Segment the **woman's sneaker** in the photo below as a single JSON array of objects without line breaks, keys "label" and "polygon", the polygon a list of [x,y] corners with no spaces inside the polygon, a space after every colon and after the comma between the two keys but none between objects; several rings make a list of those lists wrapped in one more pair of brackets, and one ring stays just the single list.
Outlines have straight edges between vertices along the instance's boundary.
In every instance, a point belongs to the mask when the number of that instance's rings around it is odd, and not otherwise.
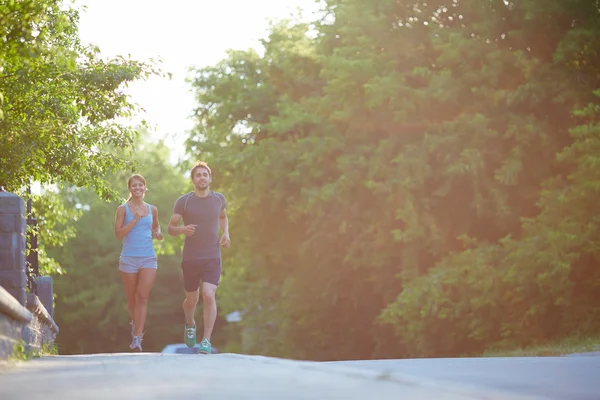
[{"label": "woman's sneaker", "polygon": [[134,352],[142,352],[141,341],[142,343],[143,334],[139,336],[133,336],[132,342],[131,343],[129,347]]},{"label": "woman's sneaker", "polygon": [[186,322],[184,330],[184,341],[187,346],[191,348],[193,348],[196,344],[196,326],[190,327],[189,327]]},{"label": "woman's sneaker", "polygon": [[203,339],[200,344],[199,351],[199,353],[206,354],[211,354],[211,345],[210,341],[206,338],[203,338]]}]

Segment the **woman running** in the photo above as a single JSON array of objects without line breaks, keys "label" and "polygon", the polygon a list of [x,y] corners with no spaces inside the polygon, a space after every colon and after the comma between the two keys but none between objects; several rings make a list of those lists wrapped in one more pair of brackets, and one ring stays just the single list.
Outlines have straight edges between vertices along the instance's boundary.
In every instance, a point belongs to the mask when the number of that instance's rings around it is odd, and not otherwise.
[{"label": "woman running", "polygon": [[147,190],[146,181],[141,175],[135,174],[128,179],[129,199],[117,208],[114,228],[116,237],[124,242],[119,261],[119,268],[125,289],[131,322],[131,331],[132,341],[129,347],[133,352],[142,352],[141,344],[144,333],[144,326],[147,313],[147,306],[150,292],[156,276],[157,268],[157,258],[152,239],[162,240],[163,238],[160,227],[157,208],[144,202],[144,197]]}]

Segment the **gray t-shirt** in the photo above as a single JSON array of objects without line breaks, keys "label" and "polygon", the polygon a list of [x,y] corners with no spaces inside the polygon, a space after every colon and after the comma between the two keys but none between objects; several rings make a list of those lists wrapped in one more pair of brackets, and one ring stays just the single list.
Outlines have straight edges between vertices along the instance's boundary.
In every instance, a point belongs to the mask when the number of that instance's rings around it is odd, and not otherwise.
[{"label": "gray t-shirt", "polygon": [[185,261],[199,259],[203,259],[220,258],[221,254],[219,243],[219,217],[222,210],[226,208],[227,204],[224,195],[218,192],[210,191],[209,196],[202,198],[198,197],[192,192],[182,196],[176,201],[174,208],[174,214],[182,215],[184,225],[195,224],[197,225],[194,235],[185,238],[182,260]]}]

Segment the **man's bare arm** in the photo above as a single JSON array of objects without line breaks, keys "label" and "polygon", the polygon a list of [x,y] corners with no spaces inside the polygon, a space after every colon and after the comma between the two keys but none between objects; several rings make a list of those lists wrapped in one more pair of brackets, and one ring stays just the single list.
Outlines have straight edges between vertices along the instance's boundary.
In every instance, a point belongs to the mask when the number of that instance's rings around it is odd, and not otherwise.
[{"label": "man's bare arm", "polygon": [[230,243],[228,220],[228,217],[225,209],[223,209],[220,214],[219,219],[219,225],[221,229],[223,232],[220,239],[219,244],[224,247],[227,248],[229,247]]},{"label": "man's bare arm", "polygon": [[222,209],[219,218],[219,226],[223,233],[228,233],[228,228],[229,230],[228,223],[228,217],[226,211],[226,209]]},{"label": "man's bare arm", "polygon": [[183,233],[182,231],[182,227],[178,227],[180,220],[181,222],[181,215],[175,214],[173,214],[169,222],[168,229],[168,234],[171,236],[177,236]]},{"label": "man's bare arm", "polygon": [[178,214],[173,214],[170,220],[168,227],[168,234],[171,236],[177,236],[183,234],[186,236],[190,236],[194,234],[197,225],[190,224],[182,227],[178,226],[182,218],[182,216]]}]

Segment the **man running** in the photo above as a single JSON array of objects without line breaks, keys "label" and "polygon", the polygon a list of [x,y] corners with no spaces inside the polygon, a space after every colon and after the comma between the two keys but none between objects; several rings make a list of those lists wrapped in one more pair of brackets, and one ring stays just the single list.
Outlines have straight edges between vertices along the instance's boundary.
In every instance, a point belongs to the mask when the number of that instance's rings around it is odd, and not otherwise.
[{"label": "man running", "polygon": [[[191,179],[195,190],[182,196],[175,202],[174,211],[168,226],[168,232],[170,236],[185,235],[181,268],[186,296],[183,305],[186,321],[184,329],[184,342],[190,348],[196,345],[196,325],[194,316],[199,297],[200,282],[202,281],[203,315],[204,329],[199,351],[204,354],[210,354],[211,350],[210,340],[217,314],[217,309],[215,297],[217,287],[219,283],[222,263],[220,246],[227,248],[231,244],[228,229],[228,218],[226,212],[226,200],[223,194],[212,191],[209,186],[212,180],[211,168],[204,162],[198,161],[191,171]],[[183,219],[183,226],[179,227],[179,222]],[[219,228],[222,232],[219,239]]]}]

